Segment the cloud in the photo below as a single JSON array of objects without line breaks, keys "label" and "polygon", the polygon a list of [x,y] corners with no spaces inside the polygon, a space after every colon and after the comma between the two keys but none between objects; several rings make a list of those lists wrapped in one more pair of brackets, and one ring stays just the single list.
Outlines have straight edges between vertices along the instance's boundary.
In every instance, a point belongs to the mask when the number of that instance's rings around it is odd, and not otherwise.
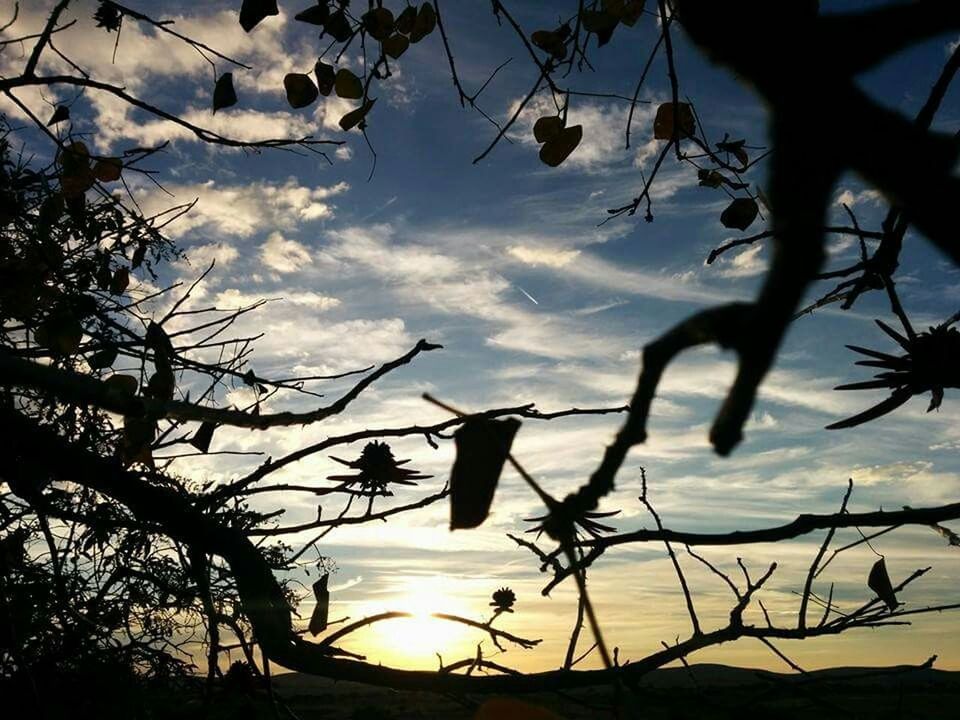
[{"label": "cloud", "polygon": [[296,272],[312,262],[312,257],[307,247],[296,241],[284,238],[279,232],[273,232],[260,247],[260,257],[264,264],[271,269],[279,273],[289,273]]},{"label": "cloud", "polygon": [[[242,185],[220,184],[212,180],[198,183],[166,185],[166,189],[179,203],[199,198],[195,208],[166,227],[165,233],[176,239],[195,231],[218,238],[230,237],[247,238],[260,231],[295,228],[304,222],[329,219],[333,217],[335,208],[329,199],[347,191],[351,187],[344,181],[331,186],[307,187],[292,178],[279,184],[260,181]],[[170,196],[158,191],[144,191],[138,201],[148,216],[160,212],[171,205]]]},{"label": "cloud", "polygon": [[572,261],[580,254],[580,250],[565,250],[550,248],[522,246],[510,246],[507,251],[511,256],[526,264],[533,265],[543,265],[555,268],[563,267]]},{"label": "cloud", "polygon": [[[285,291],[282,296],[276,299],[277,302],[306,307],[314,311],[325,311],[339,306],[342,302],[337,298],[309,291]],[[230,288],[220,292],[216,297],[216,304],[221,307],[229,307],[236,308],[249,306],[261,300],[263,296],[250,294],[235,288]],[[266,312],[271,312],[272,308]]]},{"label": "cloud", "polygon": [[866,203],[875,206],[879,205],[883,200],[883,196],[879,191],[872,189],[865,189],[855,193],[847,187],[839,192],[834,202],[835,205],[839,206],[846,205],[852,208]]},{"label": "cloud", "polygon": [[764,248],[761,244],[757,243],[730,257],[720,256],[714,264],[718,267],[716,272],[722,277],[733,278],[751,277],[766,272],[768,265],[767,261],[761,254]]}]

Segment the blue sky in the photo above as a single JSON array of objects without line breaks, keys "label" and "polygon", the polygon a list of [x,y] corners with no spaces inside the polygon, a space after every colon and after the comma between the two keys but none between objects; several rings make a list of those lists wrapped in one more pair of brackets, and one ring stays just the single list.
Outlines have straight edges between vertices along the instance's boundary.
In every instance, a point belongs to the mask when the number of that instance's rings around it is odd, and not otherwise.
[{"label": "blue sky", "polygon": [[[490,123],[457,103],[438,35],[411,48],[380,92],[368,129],[377,153],[376,171],[360,134],[338,130],[345,103],[333,97],[301,111],[290,110],[281,91],[285,72],[310,72],[320,47],[312,28],[281,14],[245,35],[236,22],[235,3],[132,2],[128,5],[176,21],[182,31],[254,66],[253,72],[233,69],[240,105],[211,117],[212,70],[193,50],[126,23],[113,65],[113,37],[92,30],[91,3],[76,3],[78,22],[57,44],[74,59],[157,104],[226,133],[250,139],[305,134],[347,141],[329,159],[278,152],[247,154],[206,146],[175,128],[93,95],[76,100],[73,127],[104,153],[172,139],[169,149],[151,162],[170,197],[142,178],[129,178],[138,200],[147,212],[199,198],[194,212],[168,228],[190,258],[170,266],[165,280],[192,279],[215,257],[218,269],[199,288],[197,304],[237,305],[259,297],[280,298],[237,326],[238,333],[263,332],[251,364],[262,375],[344,371],[397,357],[422,337],[445,345],[379,383],[346,414],[319,426],[261,433],[219,430],[217,450],[260,450],[274,456],[345,430],[440,420],[444,414],[419,399],[425,389],[467,410],[534,402],[542,409],[623,404],[633,389],[642,345],[692,311],[720,301],[751,297],[765,271],[767,250],[761,243],[704,265],[709,250],[737,234],[718,223],[727,196],[697,185],[696,170],[669,160],[654,189],[654,223],[627,217],[598,226],[607,210],[635,196],[660,144],[652,139],[652,114],[669,93],[663,62],[655,63],[634,120],[632,149],[624,150],[624,102],[575,97],[569,122],[584,124],[585,140],[560,169],[541,165],[530,128],[538,113],[528,112],[485,161],[470,164],[493,136]],[[635,449],[604,509],[623,509],[614,524],[621,530],[653,525],[636,499],[640,464],[647,469],[653,500],[668,526],[708,531],[762,526],[837,507],[849,477],[856,485],[851,507],[858,510],[951,503],[960,491],[958,409],[950,390],[940,411],[926,415],[926,397],[864,427],[831,433],[822,427],[879,401],[881,395],[833,392],[835,384],[868,378],[844,343],[893,350],[872,319],[890,319],[885,301],[875,293],[848,312],[826,309],[795,323],[758,401],[744,442],[729,459],[712,455],[706,429],[733,373],[732,357],[713,350],[691,352],[669,369],[654,407],[648,443]],[[446,505],[330,535],[322,549],[337,561],[332,612],[335,617],[436,602],[437,608],[482,617],[492,590],[509,584],[519,595],[518,610],[504,625],[546,639],[537,651],[510,651],[502,662],[528,670],[560,664],[576,603],[572,587],[561,586],[546,600],[535,560],[506,537],[539,508],[517,476],[506,472],[488,522],[479,531],[448,533]],[[634,659],[689,631],[682,600],[661,546],[610,551],[593,570],[590,582],[608,638]],[[442,4],[459,71],[467,89],[476,88],[501,61],[514,57],[480,98],[484,111],[502,120],[536,77],[523,49],[508,28],[497,28],[486,3],[447,2]],[[960,625],[954,615],[919,617],[915,626],[785,646],[802,665],[918,663],[939,652],[939,666],[960,669]],[[619,421],[609,417],[525,423],[515,446],[517,457],[556,495],[572,490],[588,475]],[[677,57],[683,92],[694,102],[712,138],[739,137],[763,146],[765,110],[748,91],[678,38]],[[903,302],[918,327],[940,322],[960,306],[960,274],[921,237],[909,233],[898,278]],[[925,564],[935,568],[905,599],[913,606],[956,600],[960,554],[927,528],[897,531],[877,541],[895,579]],[[863,87],[885,104],[911,115],[920,107],[955,38],[943,37],[903,54],[860,78]],[[820,536],[778,545],[703,551],[729,570],[740,554],[758,574],[774,558],[781,564],[763,600],[773,614],[795,613],[803,576]],[[469,653],[479,638],[411,626],[361,635],[351,647],[396,664],[432,667],[439,649],[447,660]],[[650,15],[594,55],[596,70],[571,80],[576,89],[630,94],[657,30]],[[396,454],[435,476],[396,498],[408,502],[443,486],[453,451],[410,439],[395,443]],[[847,606],[866,599],[871,550],[861,548],[838,558],[824,577]],[[849,176],[837,186],[833,220],[843,221],[842,201],[851,205],[863,226],[876,229],[887,208],[881,198]],[[683,557],[705,623],[723,623],[732,601],[724,586]],[[227,480],[251,465],[250,459],[219,456],[176,468],[206,479]],[[694,658],[769,667],[780,663],[763,646],[740,644]],[[282,479],[311,482],[337,471],[327,457],[313,457],[283,472]],[[546,3],[514,2],[517,19],[529,31],[557,22]],[[268,502],[286,507],[285,525],[316,517],[315,502],[286,494]],[[952,89],[934,125],[954,133],[960,124],[960,94]],[[856,258],[855,244],[832,238],[831,266]],[[29,3],[17,28],[36,27],[46,3]],[[24,92],[21,98],[46,116],[51,98]],[[274,400],[272,408],[307,408],[307,398]],[[825,9],[851,9],[871,3],[823,2]],[[23,59],[8,49],[4,73]],[[397,650],[418,634],[432,642]],[[347,386],[333,382],[320,390],[332,396]],[[238,388],[222,401],[241,402],[245,389]],[[763,165],[749,179],[763,186]]]}]

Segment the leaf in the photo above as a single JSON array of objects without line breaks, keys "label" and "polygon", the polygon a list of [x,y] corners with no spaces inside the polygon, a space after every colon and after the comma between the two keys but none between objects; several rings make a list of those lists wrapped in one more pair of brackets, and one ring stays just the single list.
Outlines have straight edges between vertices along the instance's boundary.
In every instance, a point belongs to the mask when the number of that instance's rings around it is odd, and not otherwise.
[{"label": "leaf", "polygon": [[115,361],[118,355],[118,350],[115,346],[109,345],[95,352],[86,360],[91,369],[104,369],[110,367]]},{"label": "leaf", "polygon": [[492,698],[481,705],[474,716],[474,720],[563,720],[558,715],[544,708],[510,698]]},{"label": "leaf", "polygon": [[294,108],[298,109],[306,107],[313,103],[318,98],[319,92],[317,87],[308,75],[299,73],[288,73],[284,78],[284,86],[288,103]]},{"label": "leaf", "polygon": [[383,51],[390,57],[394,59],[399,59],[408,48],[411,42],[404,35],[397,33],[389,37],[382,42]]},{"label": "leaf", "polygon": [[388,8],[379,7],[371,10],[364,14],[361,19],[367,33],[376,40],[382,41],[389,37],[393,30],[394,26],[394,17],[392,12]]},{"label": "leaf", "polygon": [[275,16],[279,14],[276,0],[243,0],[240,12],[239,20],[242,28],[248,33],[258,24],[268,16]]},{"label": "leaf", "polygon": [[121,458],[125,465],[140,462],[152,468],[154,464],[151,450],[151,446],[156,436],[157,428],[156,421],[146,416],[125,416],[120,448]]},{"label": "leaf", "polygon": [[133,376],[124,374],[114,374],[107,378],[104,382],[105,387],[111,392],[124,395],[135,395],[138,389],[139,385],[137,378]]},{"label": "leaf", "polygon": [[312,585],[316,602],[308,627],[310,633],[315,636],[324,630],[328,624],[329,602],[329,593],[327,586],[329,574],[325,573]]},{"label": "leaf", "polygon": [[559,166],[579,144],[582,138],[582,125],[577,125],[562,129],[555,137],[544,142],[539,154],[540,159],[546,164],[552,167]]},{"label": "leaf", "polygon": [[50,119],[47,123],[48,127],[59,123],[69,119],[70,117],[70,109],[66,106],[58,105]]},{"label": "leaf", "polygon": [[123,167],[121,158],[100,158],[94,165],[92,169],[93,176],[100,182],[114,182],[120,179]]},{"label": "leaf", "polygon": [[420,7],[412,28],[409,34],[411,43],[417,43],[432,32],[436,25],[436,13],[431,3],[425,2]]},{"label": "leaf", "polygon": [[497,484],[515,435],[521,423],[515,419],[496,420],[483,418],[470,418],[454,434],[456,457],[451,471],[450,486],[451,508],[451,530],[478,527],[488,515]]},{"label": "leaf", "polygon": [[417,16],[417,8],[413,6],[407,6],[396,19],[395,27],[398,32],[408,35],[412,32]]},{"label": "leaf", "polygon": [[213,98],[213,112],[214,114],[219,110],[227,108],[236,104],[238,100],[233,83],[233,77],[232,73],[228,72],[222,74],[217,80],[214,91]]},{"label": "leaf", "polygon": [[557,136],[563,130],[564,124],[562,119],[558,116],[545,116],[538,119],[534,125],[534,136],[537,142],[541,144]]},{"label": "leaf", "polygon": [[700,169],[698,172],[699,185],[703,187],[716,188],[720,187],[724,180],[724,178],[722,174],[715,170]]},{"label": "leaf", "polygon": [[339,42],[345,42],[353,36],[353,30],[348,19],[343,11],[332,13],[324,25],[325,32]]},{"label": "leaf", "polygon": [[717,143],[718,150],[732,154],[740,162],[742,166],[746,167],[749,163],[749,158],[744,148],[745,140],[729,141],[726,139]]},{"label": "leaf", "polygon": [[118,268],[114,273],[110,281],[109,290],[112,295],[122,295],[129,285],[129,271],[125,268]]},{"label": "leaf", "polygon": [[870,408],[849,418],[828,425],[824,429],[844,429],[856,426],[871,421],[891,412],[905,403],[912,397],[913,393],[910,388],[900,388],[892,393],[889,397]]},{"label": "leaf", "polygon": [[751,198],[736,198],[730,204],[722,213],[720,218],[721,222],[725,227],[742,230],[746,230],[753,222],[756,218],[759,210],[757,203]]},{"label": "leaf", "polygon": [[597,35],[598,41],[598,46],[603,46],[609,42],[619,22],[619,18],[611,13],[600,10],[584,10],[581,16],[581,22],[584,29]]},{"label": "leaf", "polygon": [[344,131],[348,131],[362,122],[367,114],[376,102],[376,98],[365,101],[362,106],[347,113],[340,119],[339,124]]},{"label": "leaf", "polygon": [[676,126],[679,138],[692,137],[695,132],[695,118],[691,106],[687,103],[680,102],[676,104],[676,111],[672,102],[662,104],[658,107],[654,122],[654,139],[671,140],[674,135],[674,131]]},{"label": "leaf", "polygon": [[346,99],[360,99],[363,95],[363,85],[360,79],[352,72],[348,69],[342,68],[336,73],[334,86],[337,96]]},{"label": "leaf", "polygon": [[319,93],[324,96],[329,96],[334,87],[335,79],[335,71],[333,66],[318,59],[314,69],[315,76],[317,80],[317,85]]},{"label": "leaf", "polygon": [[294,17],[295,20],[319,26],[324,25],[330,14],[326,2],[321,2],[298,13]]},{"label": "leaf", "polygon": [[36,342],[48,348],[56,355],[70,355],[78,350],[83,334],[83,328],[80,322],[71,312],[57,312],[47,317],[37,328],[35,335]]},{"label": "leaf", "polygon": [[875,563],[871,569],[868,579],[868,585],[887,606],[892,611],[896,609],[899,605],[894,592],[886,567],[884,558],[880,557]]},{"label": "leaf", "polygon": [[623,5],[623,9],[620,15],[620,22],[629,27],[633,27],[642,16],[645,4],[645,0],[627,0]]},{"label": "leaf", "polygon": [[204,421],[190,439],[189,442],[192,446],[204,453],[208,453],[212,438],[214,433],[218,425],[208,421]]},{"label": "leaf", "polygon": [[567,54],[567,48],[561,33],[555,31],[539,30],[532,33],[531,38],[532,43],[549,54],[556,59],[561,60],[565,58]]}]

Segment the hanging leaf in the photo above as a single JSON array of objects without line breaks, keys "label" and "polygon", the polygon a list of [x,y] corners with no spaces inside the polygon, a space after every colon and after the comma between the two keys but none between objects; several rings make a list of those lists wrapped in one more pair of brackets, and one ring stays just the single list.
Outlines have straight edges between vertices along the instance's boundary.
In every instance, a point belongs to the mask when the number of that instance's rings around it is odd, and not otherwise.
[{"label": "hanging leaf", "polygon": [[113,374],[103,382],[108,391],[123,395],[135,395],[138,389],[139,385],[137,378],[133,376],[124,374]]},{"label": "hanging leaf", "polygon": [[352,72],[346,68],[342,68],[336,73],[334,86],[337,96],[346,99],[359,99],[363,97],[363,85],[360,79]]},{"label": "hanging leaf", "polygon": [[327,628],[328,623],[329,603],[329,593],[327,586],[329,574],[325,573],[312,586],[314,591],[316,604],[311,617],[308,628],[311,635],[315,636]]},{"label": "hanging leaf", "polygon": [[66,106],[58,105],[47,124],[48,127],[59,123],[69,119],[70,117],[70,109]]},{"label": "hanging leaf", "polygon": [[90,155],[87,147],[83,142],[77,141],[72,143],[61,151],[57,157],[57,161],[60,166],[60,177],[61,189],[65,197],[74,197],[82,195],[93,186],[95,179],[90,166]]},{"label": "hanging leaf", "polygon": [[751,198],[736,198],[730,204],[722,213],[720,218],[721,222],[725,227],[734,229],[745,230],[751,225],[757,216],[758,212],[758,204]]},{"label": "hanging leaf", "polygon": [[619,18],[617,16],[605,11],[599,10],[584,10],[581,15],[581,22],[584,29],[597,35],[598,41],[598,46],[603,46],[609,42],[619,22]]},{"label": "hanging leaf", "polygon": [[236,104],[238,100],[233,83],[233,77],[232,73],[228,72],[222,74],[217,80],[214,91],[213,98],[213,112],[214,114],[219,110],[227,108]]},{"label": "hanging leaf", "polygon": [[538,143],[543,143],[558,136],[564,126],[562,118],[558,116],[545,116],[538,119],[534,125],[534,137]]},{"label": "hanging leaf", "polygon": [[109,345],[92,354],[87,360],[87,364],[94,370],[109,368],[115,361],[118,355],[118,350],[116,346]]},{"label": "hanging leaf", "polygon": [[745,144],[745,140],[729,141],[725,138],[724,140],[717,143],[718,151],[730,153],[745,167],[749,164],[749,158],[744,148]]},{"label": "hanging leaf", "polygon": [[314,69],[314,73],[317,80],[317,85],[319,93],[325,97],[329,96],[334,87],[335,79],[335,71],[333,66],[318,59]]},{"label": "hanging leaf", "polygon": [[70,355],[78,350],[83,334],[83,327],[77,318],[70,312],[56,312],[46,318],[37,328],[35,335],[35,341],[41,345],[48,348],[56,355]]},{"label": "hanging leaf", "polygon": [[146,416],[125,416],[124,421],[120,447],[120,455],[124,464],[128,465],[139,462],[153,468],[154,464],[151,450],[151,446],[156,437],[157,429],[156,421]]},{"label": "hanging leaf", "polygon": [[94,163],[92,170],[93,175],[99,182],[114,182],[120,179],[123,167],[121,158],[102,158]]},{"label": "hanging leaf", "polygon": [[673,138],[675,128],[676,126],[679,138],[693,137],[695,130],[695,118],[691,106],[687,103],[677,103],[675,112],[674,103],[670,102],[659,105],[654,122],[654,139],[669,140]]},{"label": "hanging leaf", "polygon": [[559,166],[579,144],[582,138],[582,125],[577,125],[563,129],[552,138],[544,142],[539,154],[540,159],[546,164],[552,167]]},{"label": "hanging leaf", "polygon": [[317,87],[308,75],[299,73],[288,73],[284,79],[284,86],[286,93],[287,100],[292,107],[298,109],[306,107],[313,103],[318,98],[319,92]]},{"label": "hanging leaf", "polygon": [[723,184],[735,190],[744,190],[748,188],[749,184],[732,181],[717,170],[699,169],[698,174],[699,185],[705,187],[716,188]]},{"label": "hanging leaf", "polygon": [[343,11],[332,13],[324,25],[325,32],[335,39],[338,42],[345,42],[353,36],[353,31],[350,22]]},{"label": "hanging leaf", "polygon": [[369,11],[363,15],[361,19],[367,33],[376,40],[381,41],[385,40],[392,33],[394,26],[394,17],[392,12],[388,8],[379,7]]},{"label": "hanging leaf", "polygon": [[470,418],[454,434],[456,449],[456,458],[451,472],[450,485],[451,509],[451,530],[478,527],[488,515],[496,487],[515,435],[521,424],[517,419],[496,420],[483,418]]},{"label": "hanging leaf", "polygon": [[348,131],[362,122],[375,103],[377,99],[371,99],[364,102],[362,106],[347,113],[340,119],[339,124],[344,131]]},{"label": "hanging leaf", "polygon": [[413,6],[407,6],[397,18],[395,25],[397,31],[406,35],[409,35],[413,30],[417,15],[417,8]]},{"label": "hanging leaf", "polygon": [[122,295],[129,285],[129,271],[125,268],[118,268],[114,273],[110,281],[109,290],[112,295]]},{"label": "hanging leaf", "polygon": [[268,16],[275,16],[279,14],[276,0],[243,0],[240,12],[239,20],[242,28],[248,33],[258,24]]},{"label": "hanging leaf", "polygon": [[633,27],[642,16],[645,4],[645,0],[627,0],[623,4],[623,9],[619,17],[621,23],[629,27]]},{"label": "hanging leaf", "polygon": [[394,59],[399,59],[408,48],[411,42],[404,35],[397,33],[389,37],[382,42],[383,51],[390,57]]},{"label": "hanging leaf", "polygon": [[436,26],[436,13],[431,3],[425,2],[420,7],[409,35],[411,43],[417,43],[432,32]]},{"label": "hanging leaf", "polygon": [[896,609],[899,605],[894,592],[886,567],[884,558],[881,558],[876,561],[871,570],[868,579],[868,586],[887,606],[892,611]]},{"label": "hanging leaf", "polygon": [[493,698],[485,701],[477,710],[473,720],[563,720],[558,715],[544,708],[510,698]]},{"label": "hanging leaf", "polygon": [[298,21],[319,26],[324,25],[330,14],[326,2],[321,2],[296,14],[293,18]]},{"label": "hanging leaf", "polygon": [[531,40],[534,45],[543,50],[558,60],[564,59],[567,54],[567,48],[565,43],[563,33],[556,31],[539,30],[532,33]]},{"label": "hanging leaf", "polygon": [[212,438],[214,433],[218,425],[208,421],[204,421],[200,426],[189,441],[192,446],[204,453],[208,453]]}]

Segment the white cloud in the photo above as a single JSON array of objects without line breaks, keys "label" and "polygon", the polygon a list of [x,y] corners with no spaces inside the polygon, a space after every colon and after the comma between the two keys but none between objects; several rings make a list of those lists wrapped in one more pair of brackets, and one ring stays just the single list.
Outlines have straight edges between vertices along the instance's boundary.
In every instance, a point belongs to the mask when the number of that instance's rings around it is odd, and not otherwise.
[{"label": "white cloud", "polygon": [[580,250],[547,248],[541,247],[532,247],[520,245],[508,247],[507,252],[522,263],[533,265],[542,265],[554,268],[566,266],[580,254]]},{"label": "white cloud", "polygon": [[279,273],[289,273],[296,272],[312,262],[312,257],[307,247],[296,241],[284,238],[278,231],[270,234],[266,241],[260,247],[260,258],[266,266]]},{"label": "white cloud", "polygon": [[721,277],[736,278],[750,277],[766,272],[768,265],[767,261],[761,254],[764,248],[761,244],[756,243],[730,257],[721,255],[714,264],[718,266],[717,272]]}]

